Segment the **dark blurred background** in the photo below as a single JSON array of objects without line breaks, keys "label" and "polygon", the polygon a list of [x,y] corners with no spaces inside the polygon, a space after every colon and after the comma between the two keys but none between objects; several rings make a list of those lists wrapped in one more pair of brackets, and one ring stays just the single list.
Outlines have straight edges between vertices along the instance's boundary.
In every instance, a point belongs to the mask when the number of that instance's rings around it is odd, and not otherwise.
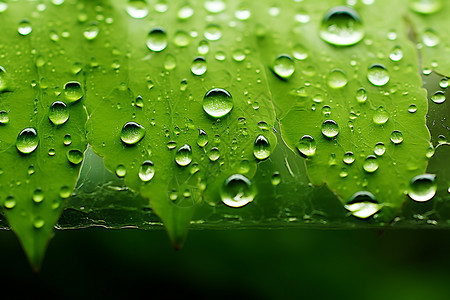
[{"label": "dark blurred background", "polygon": [[40,274],[32,274],[18,242],[12,232],[0,231],[1,284],[16,295],[30,296],[34,299],[44,296],[48,299],[157,299],[181,298],[206,299],[423,299],[450,299],[450,231],[438,230],[323,230],[301,229],[264,230],[191,231],[184,248],[180,251],[173,250],[164,231],[147,231],[131,229],[111,230],[99,228],[58,231],[51,242]]}]

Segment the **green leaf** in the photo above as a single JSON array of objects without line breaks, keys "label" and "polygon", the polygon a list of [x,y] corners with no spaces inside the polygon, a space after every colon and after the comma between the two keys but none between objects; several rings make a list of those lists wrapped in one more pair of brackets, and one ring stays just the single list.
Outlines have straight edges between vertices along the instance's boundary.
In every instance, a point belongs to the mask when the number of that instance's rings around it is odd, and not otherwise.
[{"label": "green leaf", "polygon": [[[309,178],[313,184],[320,185],[324,183],[337,194],[343,204],[349,204],[359,192],[370,193],[375,197],[377,203],[371,214],[381,209],[377,217],[386,222],[391,221],[403,204],[410,179],[416,175],[424,173],[427,165],[426,151],[430,148],[430,136],[425,123],[425,115],[427,111],[427,102],[420,78],[417,55],[412,42],[408,40],[408,28],[406,23],[397,20],[405,9],[405,2],[377,1],[369,5],[355,5],[355,10],[338,6],[340,22],[351,22],[354,31],[340,31],[342,40],[358,33],[357,21],[351,20],[348,12],[359,14],[362,23],[363,39],[354,45],[344,46],[333,44],[317,35],[321,30],[334,31],[330,24],[321,25],[327,11],[339,5],[341,1],[303,2],[298,9],[292,7],[292,3],[280,4],[280,14],[267,20],[262,26],[260,44],[268,70],[274,70],[269,79],[273,99],[276,106],[283,138],[289,147],[300,154],[299,148],[306,147],[303,151],[306,161]],[[292,60],[296,71],[286,80],[276,75],[277,56],[287,54],[300,59]],[[392,141],[392,132],[399,132],[402,136],[402,142],[397,144]],[[311,16],[307,23],[298,22],[301,13]],[[377,143],[383,143],[385,150],[377,151]],[[338,131],[333,132],[332,123],[337,123]],[[386,13],[385,8],[388,4],[393,14]],[[307,145],[312,137],[316,146]],[[269,7],[257,10],[264,13]],[[370,72],[375,72],[374,77],[370,78]],[[276,26],[282,22],[284,26]]]},{"label": "green leaf", "polygon": [[[54,18],[58,14],[69,14],[70,7],[57,8],[49,5],[45,11],[36,10],[36,3],[24,1],[18,3],[10,3],[8,9],[0,15],[3,28],[0,46],[2,57],[0,64],[4,69],[1,80],[7,87],[0,92],[0,111],[5,111],[10,121],[0,124],[0,202],[11,228],[17,234],[33,268],[39,269],[43,259],[45,250],[64,205],[66,198],[70,196],[78,176],[86,146],[84,125],[87,115],[83,106],[83,99],[75,101],[74,93],[67,99],[65,85],[69,81],[84,81],[83,72],[73,74],[72,67],[78,60],[78,54],[73,45],[77,38],[76,31],[71,31],[72,37],[64,38],[64,31],[74,26],[74,20]],[[16,144],[19,134],[28,128],[28,133],[37,132],[37,138],[29,135],[24,144]],[[66,111],[63,104],[57,103],[52,111],[51,107],[56,100],[65,103]],[[49,117],[53,118],[54,122],[63,124],[55,125]]]},{"label": "green leaf", "polygon": [[[189,223],[196,208],[203,200],[210,205],[222,205],[219,191],[230,176],[240,173],[250,181],[255,173],[258,160],[253,153],[255,140],[262,134],[270,144],[269,154],[276,145],[276,139],[269,129],[273,127],[275,117],[266,82],[258,56],[256,39],[247,28],[246,22],[238,20],[231,29],[228,24],[232,21],[232,15],[226,14],[211,22],[203,22],[207,15],[202,1],[195,1],[175,7],[165,13],[155,14],[149,23],[139,19],[132,19],[126,12],[126,8],[121,1],[113,1],[114,5],[107,14],[113,16],[114,24],[101,23],[98,37],[91,41],[92,55],[99,64],[90,71],[87,105],[90,115],[88,126],[88,139],[94,151],[104,158],[107,168],[125,178],[126,185],[150,200],[151,207],[161,218],[175,246],[180,247],[184,240]],[[202,106],[206,93],[213,88],[225,89],[232,96],[233,109],[223,117],[217,118],[207,115]],[[134,122],[145,128],[145,135],[137,144],[127,145],[121,138],[121,130],[127,122]],[[153,51],[145,44],[152,29],[158,38],[167,39],[167,47],[161,51]],[[139,173],[141,165],[150,160],[154,167],[154,176],[148,181],[140,180]],[[206,60],[207,70],[203,75],[195,75],[190,66],[199,55]],[[177,152],[188,147],[191,152],[191,162],[185,166],[176,163]],[[199,134],[203,130],[207,135],[207,144],[199,142]],[[181,19],[191,8],[195,16]],[[229,3],[228,9],[234,12],[236,3]],[[209,50],[198,49],[201,45]]]}]

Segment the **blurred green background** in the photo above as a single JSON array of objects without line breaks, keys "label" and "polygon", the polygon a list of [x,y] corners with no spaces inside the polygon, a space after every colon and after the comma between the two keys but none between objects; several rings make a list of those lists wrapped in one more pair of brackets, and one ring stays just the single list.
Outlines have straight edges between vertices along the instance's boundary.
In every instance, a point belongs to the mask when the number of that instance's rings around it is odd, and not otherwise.
[{"label": "blurred green background", "polygon": [[35,298],[44,295],[49,299],[162,299],[176,298],[213,299],[450,299],[450,244],[449,231],[441,230],[316,230],[310,229],[202,231],[194,230],[190,232],[186,245],[181,251],[173,250],[164,230],[148,231],[131,229],[111,230],[99,228],[58,231],[51,242],[41,273],[36,275],[31,272],[18,242],[12,232],[0,231],[1,282],[4,287],[16,294]]}]

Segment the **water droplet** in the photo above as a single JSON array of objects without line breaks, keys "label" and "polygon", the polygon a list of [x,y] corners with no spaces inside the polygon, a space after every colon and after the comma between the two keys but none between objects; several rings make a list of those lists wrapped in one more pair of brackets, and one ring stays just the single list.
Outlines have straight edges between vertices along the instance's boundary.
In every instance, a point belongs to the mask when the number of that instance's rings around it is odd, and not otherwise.
[{"label": "water droplet", "polygon": [[19,34],[24,36],[28,35],[32,32],[32,28],[30,22],[27,20],[22,20],[19,24],[18,30]]},{"label": "water droplet", "polygon": [[210,116],[216,118],[220,118],[228,114],[232,110],[233,106],[233,101],[232,97],[230,93],[224,89],[218,88],[213,88],[206,93],[204,97],[202,105],[205,112]]},{"label": "water droplet", "polygon": [[409,197],[414,200],[420,202],[425,202],[430,200],[436,195],[437,185],[435,180],[436,176],[433,174],[422,174],[415,177],[411,179],[409,186],[408,193]]},{"label": "water droplet", "polygon": [[220,157],[220,152],[218,148],[217,147],[213,147],[209,150],[208,154],[208,158],[211,160],[209,161],[217,161]]},{"label": "water droplet", "polygon": [[439,85],[442,89],[446,89],[447,88],[449,84],[448,83],[448,79],[446,78],[442,78],[439,83]]},{"label": "water droplet", "polygon": [[385,153],[386,149],[385,145],[383,144],[385,143],[380,142],[376,144],[374,148],[374,153],[379,156],[381,156]]},{"label": "water droplet", "polygon": [[122,177],[121,178],[126,176],[127,171],[125,166],[121,164],[119,164],[116,168],[115,172],[118,177]]},{"label": "water droplet", "polygon": [[353,152],[346,152],[344,155],[343,161],[344,163],[349,165],[353,163],[355,160],[355,158]]},{"label": "water droplet", "polygon": [[35,169],[33,165],[30,165],[27,170],[28,175],[31,175],[35,173]]},{"label": "water droplet", "polygon": [[362,25],[359,14],[352,8],[344,6],[338,6],[329,10],[323,18],[320,30],[320,37],[327,43],[337,46],[350,46],[355,44],[362,40],[364,36],[363,26]]},{"label": "water droplet", "polygon": [[195,58],[191,65],[191,70],[193,74],[199,76],[204,74],[207,70],[207,64],[205,58],[201,56]]},{"label": "water droplet", "polygon": [[403,142],[403,136],[401,132],[397,130],[395,130],[391,133],[390,140],[395,144],[399,144]]},{"label": "water droplet", "polygon": [[439,37],[435,31],[431,29],[426,29],[422,36],[422,38],[423,44],[428,47],[433,47],[437,46],[440,42],[440,38]]},{"label": "water droplet", "polygon": [[54,148],[50,148],[48,151],[48,154],[49,156],[53,156],[57,153],[56,152]]},{"label": "water droplet", "polygon": [[164,68],[168,71],[170,71],[176,68],[176,60],[174,56],[170,54],[168,54],[165,59],[164,64]]},{"label": "water droplet", "polygon": [[192,161],[192,152],[191,147],[187,144],[186,144],[181,147],[178,150],[175,156],[175,160],[178,165],[181,166],[185,166],[189,165]]},{"label": "water droplet", "polygon": [[43,191],[39,188],[37,189],[33,192],[32,199],[35,203],[39,203],[43,201],[44,199],[44,195]]},{"label": "water droplet", "polygon": [[445,95],[443,91],[436,91],[431,97],[431,99],[434,103],[439,104],[444,103],[446,99]]},{"label": "water droplet", "polygon": [[199,135],[197,141],[197,145],[200,147],[205,147],[208,143],[208,136],[206,132],[204,130],[200,129],[199,130]]},{"label": "water droplet", "polygon": [[45,225],[45,221],[42,218],[38,217],[33,221],[33,227],[36,229],[40,229]]},{"label": "water droplet", "polygon": [[239,49],[237,49],[233,51],[232,56],[233,60],[235,60],[237,62],[241,62],[245,60],[246,56],[246,55],[243,50]]},{"label": "water droplet", "polygon": [[304,135],[296,146],[301,155],[305,157],[310,157],[314,155],[316,151],[316,144],[315,139],[308,135]]},{"label": "water droplet", "polygon": [[190,44],[191,40],[191,37],[186,31],[180,30],[176,32],[173,39],[175,45],[179,47],[186,47]]},{"label": "water droplet", "polygon": [[63,139],[63,142],[65,146],[69,146],[72,142],[72,139],[70,134],[66,134]]},{"label": "water droplet", "polygon": [[389,82],[389,74],[387,70],[383,65],[379,64],[375,64],[371,66],[370,66],[368,70],[368,73],[367,77],[370,83],[371,83],[376,86],[383,86]]},{"label": "water droplet", "polygon": [[270,156],[271,152],[271,148],[269,142],[265,136],[261,135],[259,135],[255,140],[253,149],[253,153],[256,158],[260,160],[262,160],[266,159]]},{"label": "water droplet", "polygon": [[401,60],[403,57],[403,53],[402,49],[398,46],[397,46],[393,48],[389,56],[389,57],[391,60],[396,62]]},{"label": "water droplet", "polygon": [[364,219],[368,218],[376,213],[380,210],[382,206],[378,204],[374,196],[369,192],[365,191],[361,191],[354,194],[350,199],[347,205],[343,206],[349,211],[350,211],[353,216]]},{"label": "water droplet", "polygon": [[65,123],[69,118],[69,112],[65,103],[60,101],[56,101],[50,106],[48,117],[51,122],[56,125],[61,125]]},{"label": "water droplet", "polygon": [[281,182],[281,176],[279,172],[278,171],[274,172],[274,173],[271,178],[271,182],[273,186],[276,186],[280,184]]},{"label": "water droplet", "polygon": [[365,103],[368,97],[367,98],[367,93],[365,89],[363,88],[359,88],[356,93],[356,100],[360,103]]},{"label": "water droplet", "polygon": [[308,53],[307,51],[302,45],[298,44],[294,46],[293,51],[293,55],[295,59],[300,60],[305,60],[307,57],[308,59]]},{"label": "water droplet", "polygon": [[412,113],[415,113],[417,110],[416,105],[413,104],[409,106],[408,111],[408,112]]},{"label": "water droplet", "polygon": [[381,105],[375,112],[373,116],[373,122],[376,124],[381,125],[386,123],[389,119],[389,114]]},{"label": "water droplet", "polygon": [[64,86],[64,94],[66,98],[69,102],[75,102],[79,100],[83,97],[84,94],[80,83],[76,81],[69,81],[71,82],[67,82]]},{"label": "water droplet", "polygon": [[16,147],[21,153],[26,154],[32,153],[38,146],[39,140],[38,138],[36,129],[32,128],[24,128],[20,133],[17,138],[16,143]]},{"label": "water droplet", "polygon": [[286,79],[292,76],[292,75],[295,71],[295,65],[293,60],[289,55],[283,54],[281,55],[280,55],[276,58],[273,66],[273,70],[275,74],[281,78]]},{"label": "water droplet", "polygon": [[6,124],[9,123],[9,117],[8,112],[3,110],[4,111],[0,111],[0,125]]},{"label": "water droplet", "polygon": [[194,13],[194,11],[192,7],[188,5],[184,5],[178,10],[177,15],[179,19],[184,20],[185,20],[191,17]]},{"label": "water droplet", "polygon": [[71,196],[72,192],[71,188],[70,188],[67,186],[63,186],[60,188],[59,195],[60,197],[64,199],[69,198]]},{"label": "water droplet", "polygon": [[204,6],[207,11],[211,13],[219,13],[225,10],[226,6],[225,2],[221,0],[207,0],[204,2]]},{"label": "water droplet", "polygon": [[211,24],[206,27],[204,32],[204,36],[207,40],[214,41],[219,40],[222,36],[222,31],[220,26],[215,24]]},{"label": "water droplet", "polygon": [[363,164],[363,168],[366,172],[371,173],[375,172],[378,168],[379,166],[377,161],[377,157],[374,155],[371,155],[367,156]]},{"label": "water droplet", "polygon": [[209,53],[209,45],[208,41],[204,40],[202,40],[201,42],[200,40],[197,50],[200,55],[205,55]]},{"label": "water droplet", "polygon": [[8,4],[3,1],[0,1],[0,13],[1,13],[5,12],[8,8]]},{"label": "water droplet", "polygon": [[414,11],[421,14],[431,14],[436,12],[440,10],[442,6],[442,0],[414,0],[410,1],[410,8]]},{"label": "water droplet", "polygon": [[146,182],[150,181],[153,177],[155,173],[155,169],[153,164],[154,163],[149,160],[145,161],[144,161],[142,165],[140,167],[138,176],[142,181]]},{"label": "water droplet", "polygon": [[15,207],[16,206],[16,202],[14,198],[11,196],[9,196],[5,199],[4,206],[7,209],[11,209]]},{"label": "water droplet", "polygon": [[336,69],[334,70],[332,70],[328,76],[328,78],[327,82],[330,87],[335,89],[344,87],[348,82],[347,76],[345,74],[342,70]]},{"label": "water droplet", "polygon": [[233,207],[241,207],[246,205],[253,200],[256,194],[256,189],[248,178],[240,174],[234,174],[225,180],[221,188],[220,195],[223,203],[228,206]]},{"label": "water droplet", "polygon": [[86,39],[90,41],[95,39],[98,36],[99,32],[99,27],[97,22],[93,22],[89,24],[88,24],[83,33],[83,35]]},{"label": "water droplet", "polygon": [[141,140],[142,140],[146,133],[145,128],[139,124],[135,122],[127,122],[123,127],[121,131],[120,139],[126,144],[129,145],[133,145],[137,143]]},{"label": "water droplet", "polygon": [[83,154],[80,150],[74,149],[73,150],[69,150],[66,154],[67,158],[69,162],[75,165],[80,164],[83,160]]},{"label": "water droplet", "polygon": [[8,86],[7,83],[7,74],[5,69],[1,66],[0,67],[0,93],[6,91]]},{"label": "water droplet", "polygon": [[175,141],[169,141],[167,144],[168,149],[171,150],[175,148],[177,144]]},{"label": "water droplet", "polygon": [[163,50],[167,47],[168,43],[167,39],[167,35],[164,29],[160,28],[156,28],[152,30],[151,30],[148,35],[147,37],[146,44],[149,50],[156,52],[159,52]]},{"label": "water droplet", "polygon": [[337,123],[333,120],[327,120],[325,121],[324,121],[321,127],[321,131],[324,136],[330,138],[336,137],[339,133],[339,128]]},{"label": "water droplet", "polygon": [[243,21],[249,19],[251,15],[251,11],[249,9],[245,8],[241,8],[237,10],[236,9],[235,16],[236,18]]},{"label": "water droplet", "polygon": [[132,18],[139,19],[145,18],[148,15],[149,11],[147,4],[145,0],[129,0],[127,4],[126,9],[127,12]]}]

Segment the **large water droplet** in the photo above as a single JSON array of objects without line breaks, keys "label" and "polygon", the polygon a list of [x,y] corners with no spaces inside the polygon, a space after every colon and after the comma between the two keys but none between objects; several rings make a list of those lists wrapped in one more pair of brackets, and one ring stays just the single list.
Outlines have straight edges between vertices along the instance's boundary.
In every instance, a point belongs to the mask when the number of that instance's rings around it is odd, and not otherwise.
[{"label": "large water droplet", "polygon": [[191,70],[193,74],[199,76],[204,74],[207,70],[207,64],[205,58],[201,56],[195,58],[191,65]]},{"label": "large water droplet", "polygon": [[435,180],[436,176],[433,174],[424,174],[413,177],[410,182],[408,192],[409,197],[414,200],[419,202],[423,202],[431,200],[435,196],[437,188],[437,185]]},{"label": "large water droplet", "polygon": [[428,47],[433,47],[437,46],[440,42],[440,38],[439,37],[435,31],[431,29],[426,29],[428,30],[425,30],[422,36],[422,40],[424,45]]},{"label": "large water droplet", "polygon": [[19,34],[24,36],[28,35],[32,32],[32,28],[30,22],[27,20],[22,20],[19,24],[18,30]]},{"label": "large water droplet", "polygon": [[253,153],[256,158],[260,160],[262,160],[266,159],[270,156],[271,152],[271,148],[269,142],[265,136],[261,135],[258,135],[254,143]]},{"label": "large water droplet", "polygon": [[431,14],[436,12],[440,10],[442,6],[442,0],[411,0],[410,3],[410,8],[414,11],[421,14]]},{"label": "large water droplet", "polygon": [[220,195],[223,203],[231,207],[241,207],[247,204],[253,200],[256,194],[256,189],[248,178],[240,174],[234,174],[225,180],[221,188]]},{"label": "large water droplet", "polygon": [[375,172],[378,168],[379,167],[377,159],[378,158],[374,155],[368,155],[363,164],[363,168],[366,172],[371,173]]},{"label": "large water droplet", "polygon": [[281,78],[286,79],[292,76],[295,71],[295,65],[293,60],[289,55],[283,54],[277,57],[274,62],[273,66],[273,70],[275,74]]},{"label": "large water droplet", "polygon": [[51,122],[56,125],[61,125],[65,123],[69,118],[69,112],[65,103],[60,101],[56,101],[50,106],[48,117]]},{"label": "large water droplet", "polygon": [[153,164],[154,163],[149,160],[145,161],[144,161],[142,165],[140,167],[138,175],[141,180],[145,182],[146,182],[150,181],[153,177],[155,173],[155,169]]},{"label": "large water droplet", "polygon": [[370,66],[368,70],[368,74],[367,77],[369,82],[376,86],[383,86],[389,82],[389,74],[387,70],[383,65],[379,64],[375,64],[371,66]]},{"label": "large water droplet", "polygon": [[391,142],[395,144],[399,144],[403,142],[403,136],[401,132],[397,130],[395,130],[391,133],[390,138]]},{"label": "large water droplet", "polygon": [[232,110],[233,106],[233,99],[230,93],[224,89],[218,88],[213,88],[206,93],[204,97],[202,105],[205,112],[212,117],[216,118],[220,118],[228,114]]},{"label": "large water droplet", "polygon": [[71,82],[67,82],[64,86],[64,94],[66,98],[69,102],[75,102],[79,100],[83,97],[84,94],[80,83],[76,81],[69,81]]},{"label": "large water droplet", "polygon": [[145,18],[148,15],[149,11],[147,4],[145,0],[129,0],[127,4],[126,9],[127,12],[132,18],[139,19]]},{"label": "large water droplet", "polygon": [[344,163],[349,165],[353,163],[355,160],[355,158],[353,152],[346,152],[344,155],[343,161]]},{"label": "large water droplet", "polygon": [[339,133],[339,128],[337,124],[334,120],[328,120],[324,121],[321,127],[321,131],[324,136],[328,138],[332,138],[337,136]]},{"label": "large water droplet", "polygon": [[379,156],[381,156],[385,153],[386,149],[385,145],[383,144],[385,143],[380,142],[376,144],[374,148],[374,153]]},{"label": "large water droplet", "polygon": [[342,70],[336,69],[334,70],[332,70],[328,76],[328,78],[327,82],[330,87],[335,89],[344,87],[348,82],[347,76],[345,74]]},{"label": "large water droplet", "polygon": [[386,123],[389,119],[389,114],[381,105],[375,112],[373,116],[373,122],[376,124],[381,125]]},{"label": "large water droplet", "polygon": [[32,128],[24,128],[19,134],[16,141],[16,147],[20,152],[24,154],[28,154],[34,151],[38,146],[39,141],[36,129]]},{"label": "large water droplet", "polygon": [[369,192],[365,191],[361,191],[354,194],[350,199],[347,205],[343,206],[356,217],[364,219],[370,217],[376,213],[380,210],[382,206],[378,204],[374,196]]},{"label": "large water droplet", "polygon": [[139,142],[144,137],[146,132],[144,127],[141,125],[135,122],[127,122],[123,127],[121,131],[120,139],[126,144],[129,145],[133,145]]},{"label": "large water droplet", "polygon": [[75,165],[80,164],[83,160],[83,154],[80,150],[74,149],[70,150],[66,153],[67,158],[69,162]]},{"label": "large water droplet", "polygon": [[436,91],[431,97],[431,99],[434,103],[439,104],[444,103],[446,99],[445,95],[443,91]]},{"label": "large water droplet", "polygon": [[4,206],[7,209],[11,209],[15,207],[16,206],[16,202],[14,198],[15,197],[9,196],[5,199]]},{"label": "large water droplet", "polygon": [[344,6],[340,6],[330,9],[325,15],[320,28],[320,37],[327,43],[338,46],[348,46],[356,44],[363,39],[364,35],[363,27],[358,13],[352,8]]},{"label": "large water droplet", "polygon": [[316,151],[316,144],[315,139],[308,135],[304,135],[296,146],[300,154],[305,157],[309,157],[314,155]]},{"label": "large water droplet", "polygon": [[191,147],[187,144],[186,144],[181,147],[178,150],[175,156],[175,160],[178,165],[181,166],[185,166],[189,165],[192,161],[192,152]]},{"label": "large water droplet", "polygon": [[168,43],[167,39],[167,35],[164,29],[160,28],[155,28],[149,32],[146,42],[147,47],[152,51],[157,52],[159,52],[163,50],[167,47]]}]

